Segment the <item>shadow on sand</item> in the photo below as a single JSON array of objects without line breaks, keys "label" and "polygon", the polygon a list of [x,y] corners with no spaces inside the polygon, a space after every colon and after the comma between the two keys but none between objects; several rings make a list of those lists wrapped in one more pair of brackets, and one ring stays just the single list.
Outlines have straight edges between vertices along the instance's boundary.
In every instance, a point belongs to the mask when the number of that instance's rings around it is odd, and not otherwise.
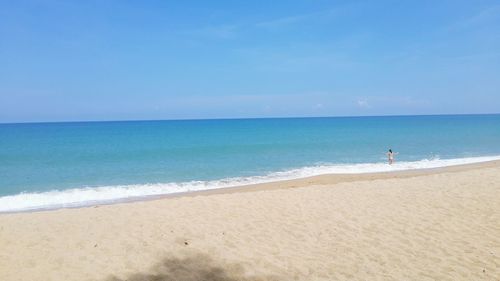
[{"label": "shadow on sand", "polygon": [[121,279],[115,276],[111,276],[107,281],[272,281],[278,281],[278,277],[268,276],[250,276],[246,274],[244,269],[241,265],[233,264],[229,264],[222,266],[215,264],[211,258],[205,255],[198,254],[187,258],[166,258],[161,262],[155,266],[148,272],[142,272],[129,275],[125,279]]}]

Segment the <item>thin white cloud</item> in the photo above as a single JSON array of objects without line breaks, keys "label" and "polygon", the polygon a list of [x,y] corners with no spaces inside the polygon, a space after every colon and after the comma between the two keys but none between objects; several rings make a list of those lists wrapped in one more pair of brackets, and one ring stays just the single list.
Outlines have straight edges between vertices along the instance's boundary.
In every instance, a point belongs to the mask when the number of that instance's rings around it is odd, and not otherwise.
[{"label": "thin white cloud", "polygon": [[284,17],[261,22],[253,23],[240,24],[231,23],[201,27],[196,29],[188,30],[182,33],[198,36],[222,39],[229,39],[235,37],[241,29],[254,28],[262,28],[273,29],[282,27],[290,25],[315,18],[321,15],[326,15],[331,12],[325,11],[327,12],[320,12],[298,15]]},{"label": "thin white cloud", "polygon": [[268,72],[295,73],[323,70],[321,71],[350,71],[366,67],[367,63],[349,55],[344,52],[335,50],[329,47],[329,45],[317,46],[298,43],[300,44],[292,44],[285,48],[246,48],[234,49],[232,54],[248,67],[254,70]]},{"label": "thin white cloud", "polygon": [[356,99],[356,103],[359,108],[365,109],[376,108],[378,109],[390,107],[399,108],[412,108],[416,107],[421,108],[430,106],[431,104],[429,100],[415,98],[411,96],[372,96],[369,98],[362,97]]},{"label": "thin white cloud", "polygon": [[291,16],[284,17],[270,20],[261,22],[255,24],[256,27],[271,28],[277,28],[297,23],[306,20],[310,19],[316,16],[321,13],[308,13],[310,14],[306,14]]},{"label": "thin white cloud", "polygon": [[255,27],[272,29],[285,27],[291,25],[293,25],[310,21],[320,21],[331,20],[336,18],[340,16],[346,15],[354,11],[358,11],[365,4],[361,2],[354,1],[347,4],[341,5],[335,7],[313,12],[306,13],[287,16],[271,19],[264,21],[259,22],[255,24]]},{"label": "thin white cloud", "polygon": [[215,38],[226,39],[235,37],[238,33],[248,29],[257,28],[270,29],[276,29],[306,22],[313,22],[311,21],[323,22],[334,19],[339,16],[348,14],[352,11],[359,9],[359,2],[355,2],[348,4],[319,11],[301,14],[291,15],[281,17],[258,22],[247,22],[229,23],[204,27],[202,27],[184,32],[187,34],[198,35]]},{"label": "thin white cloud", "polygon": [[490,22],[496,20],[500,18],[500,5],[494,5],[483,9],[467,18],[463,19],[452,24],[445,29],[445,31],[459,30],[476,27]]},{"label": "thin white cloud", "polygon": [[357,98],[357,103],[358,107],[366,109],[371,108],[371,106],[368,101],[368,99],[364,98],[359,98],[358,100]]},{"label": "thin white cloud", "polygon": [[198,36],[203,37],[219,39],[227,39],[234,38],[237,34],[237,33],[239,26],[235,24],[224,24],[226,25],[211,26],[203,27],[198,29],[190,30],[184,32],[185,34]]}]

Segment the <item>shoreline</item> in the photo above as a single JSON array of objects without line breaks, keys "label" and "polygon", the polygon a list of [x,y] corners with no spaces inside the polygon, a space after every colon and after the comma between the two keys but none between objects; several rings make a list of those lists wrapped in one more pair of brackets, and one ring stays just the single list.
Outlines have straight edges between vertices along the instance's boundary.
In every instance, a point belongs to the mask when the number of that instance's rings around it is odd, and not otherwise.
[{"label": "shoreline", "polygon": [[327,174],[311,176],[295,179],[282,180],[271,182],[221,188],[188,192],[183,192],[172,194],[158,195],[159,198],[151,200],[160,200],[164,198],[174,197],[195,196],[203,195],[224,194],[243,192],[249,192],[269,190],[295,188],[312,185],[318,186],[325,185],[332,185],[350,182],[358,182],[388,179],[398,179],[416,177],[444,173],[451,173],[500,166],[500,160],[491,160],[482,162],[456,165],[444,167],[430,168],[426,168],[407,170],[381,172],[349,174]]},{"label": "shoreline", "polygon": [[[500,273],[500,161],[432,169],[358,175],[325,175],[274,183],[172,195],[146,201],[47,211],[4,214],[0,215],[0,270],[3,280],[64,280],[73,281],[100,280],[104,281],[141,280],[236,280],[248,281],[325,280],[494,280]],[[212,278],[214,271],[222,278]]]},{"label": "shoreline", "polygon": [[126,198],[114,200],[110,202],[105,202],[94,204],[86,204],[74,206],[38,208],[25,210],[0,212],[0,216],[5,215],[21,213],[29,213],[46,212],[69,209],[93,208],[101,206],[108,206],[124,204],[133,204],[139,202],[144,202],[168,199],[171,198],[186,197],[207,196],[219,194],[229,194],[233,193],[294,188],[311,185],[332,185],[348,182],[357,182],[395,178],[405,178],[422,176],[443,173],[457,172],[469,170],[500,166],[500,160],[489,160],[481,162],[462,164],[432,168],[422,168],[403,170],[378,172],[356,173],[348,173],[338,174],[334,173],[311,176],[301,178],[280,180],[262,183],[249,184],[202,190],[187,191],[165,194]]}]

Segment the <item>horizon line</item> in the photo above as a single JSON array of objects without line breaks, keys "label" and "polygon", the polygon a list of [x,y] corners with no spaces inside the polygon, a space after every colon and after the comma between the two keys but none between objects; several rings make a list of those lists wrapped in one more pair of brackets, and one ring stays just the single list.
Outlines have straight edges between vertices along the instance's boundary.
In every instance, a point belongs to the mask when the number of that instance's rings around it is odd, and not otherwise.
[{"label": "horizon line", "polygon": [[394,117],[439,116],[456,116],[479,115],[500,115],[500,111],[499,113],[461,113],[439,114],[398,114],[376,115],[348,115],[326,116],[294,116],[282,117],[278,116],[272,117],[241,117],[201,118],[185,118],[163,119],[134,119],[112,120],[79,120],[57,121],[40,121],[6,122],[0,122],[0,125],[31,124],[42,124],[65,123],[90,123],[111,122],[109,123],[118,122],[150,122],[173,121],[194,121],[227,120],[243,120],[266,119],[293,119],[336,118],[353,118],[376,117]]}]

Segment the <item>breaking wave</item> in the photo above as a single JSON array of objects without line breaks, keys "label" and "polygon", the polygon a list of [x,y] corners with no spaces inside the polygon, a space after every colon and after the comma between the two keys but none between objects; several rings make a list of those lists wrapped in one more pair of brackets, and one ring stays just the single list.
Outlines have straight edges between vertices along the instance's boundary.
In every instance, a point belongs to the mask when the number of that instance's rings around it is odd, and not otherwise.
[{"label": "breaking wave", "polygon": [[254,184],[301,178],[326,174],[353,174],[396,171],[433,168],[500,160],[500,156],[491,156],[487,157],[477,157],[450,159],[442,159],[436,158],[410,162],[400,162],[390,165],[383,163],[343,164],[326,164],[301,168],[278,172],[273,172],[263,176],[239,177],[208,181],[193,181],[177,183],[164,183],[91,187],[58,190],[36,193],[23,193],[0,197],[0,212],[12,212],[77,207],[101,204],[106,204],[131,200],[138,200],[153,196],[224,188]]}]

